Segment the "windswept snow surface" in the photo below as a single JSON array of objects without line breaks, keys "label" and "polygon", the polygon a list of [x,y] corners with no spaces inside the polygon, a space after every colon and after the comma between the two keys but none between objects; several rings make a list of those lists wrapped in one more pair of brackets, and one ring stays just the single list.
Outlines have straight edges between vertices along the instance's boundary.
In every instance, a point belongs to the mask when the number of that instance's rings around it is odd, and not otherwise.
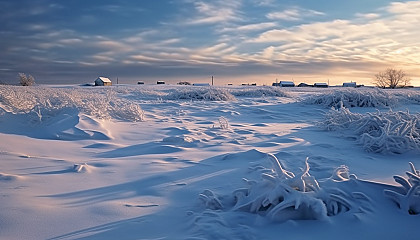
[{"label": "windswept snow surface", "polygon": [[0,239],[304,239],[420,239],[418,228],[420,221],[420,118],[420,90],[334,89],[255,87],[219,87],[120,85],[109,87],[50,86],[19,87],[0,85]]}]

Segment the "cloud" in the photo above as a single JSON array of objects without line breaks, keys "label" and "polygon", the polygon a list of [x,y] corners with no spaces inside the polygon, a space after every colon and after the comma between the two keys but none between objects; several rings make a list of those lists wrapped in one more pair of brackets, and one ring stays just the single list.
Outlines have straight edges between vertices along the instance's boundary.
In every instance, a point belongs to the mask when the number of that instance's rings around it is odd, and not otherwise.
[{"label": "cloud", "polygon": [[277,23],[273,22],[263,22],[261,23],[249,24],[237,26],[235,27],[224,28],[219,32],[245,32],[260,31],[277,26]]},{"label": "cloud", "polygon": [[263,6],[272,7],[276,5],[276,4],[275,0],[252,0],[253,3],[259,6]]},{"label": "cloud", "polygon": [[[335,62],[376,62],[381,64],[402,65],[409,67],[420,63],[418,36],[420,36],[420,14],[420,2],[392,3],[382,12],[363,14],[357,14],[355,19],[341,20],[335,20],[296,25],[288,28],[270,29],[247,41],[251,44],[263,46],[269,45],[271,46],[249,55],[256,61],[266,62],[271,59],[270,63],[282,60],[288,60],[305,63],[314,61]],[[293,14],[288,13],[283,16],[293,17]]]},{"label": "cloud", "polygon": [[275,20],[294,21],[299,21],[305,18],[310,17],[317,16],[321,16],[325,14],[323,13],[318,11],[300,8],[301,7],[293,7],[291,8],[283,11],[277,12],[272,12],[267,14],[266,17],[271,20]]},{"label": "cloud", "polygon": [[241,6],[241,0],[233,0],[227,1],[221,0],[211,1],[212,2],[204,1],[192,1],[196,14],[191,18],[186,19],[183,24],[192,25],[196,25],[211,24],[220,23],[225,24],[234,21],[241,21],[242,19],[239,9]]}]

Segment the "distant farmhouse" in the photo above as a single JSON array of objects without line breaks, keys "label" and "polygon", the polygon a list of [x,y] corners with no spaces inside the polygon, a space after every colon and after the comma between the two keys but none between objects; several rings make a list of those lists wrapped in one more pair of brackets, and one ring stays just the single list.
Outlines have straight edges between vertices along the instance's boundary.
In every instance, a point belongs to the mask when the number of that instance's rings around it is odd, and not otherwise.
[{"label": "distant farmhouse", "polygon": [[109,78],[103,77],[98,77],[95,81],[95,86],[111,86],[112,84],[111,80]]},{"label": "distant farmhouse", "polygon": [[315,82],[314,87],[323,88],[328,88],[328,84],[326,83],[316,83]]},{"label": "distant farmhouse", "polygon": [[297,87],[313,87],[313,85],[308,84],[304,83],[300,83]]},{"label": "distant farmhouse", "polygon": [[277,82],[272,84],[272,86],[288,87],[295,87],[295,86],[294,82],[290,81],[280,81],[278,84]]},{"label": "distant farmhouse", "polygon": [[348,83],[343,83],[343,87],[357,87],[356,82],[350,82]]}]

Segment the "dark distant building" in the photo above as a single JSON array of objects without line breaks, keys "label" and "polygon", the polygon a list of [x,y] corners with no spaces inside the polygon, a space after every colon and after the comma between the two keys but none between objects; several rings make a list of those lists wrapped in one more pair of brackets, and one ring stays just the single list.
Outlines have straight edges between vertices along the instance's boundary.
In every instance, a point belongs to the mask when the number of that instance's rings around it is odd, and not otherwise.
[{"label": "dark distant building", "polygon": [[351,82],[347,83],[343,83],[343,87],[355,87],[353,88],[357,87],[357,86],[356,82]]},{"label": "dark distant building", "polygon": [[323,88],[328,88],[328,84],[326,83],[316,83],[315,82],[314,87]]},{"label": "dark distant building", "polygon": [[165,81],[157,81],[157,84],[160,85],[165,84]]},{"label": "dark distant building", "polygon": [[313,85],[308,84],[304,83],[300,83],[297,87],[313,87]]}]

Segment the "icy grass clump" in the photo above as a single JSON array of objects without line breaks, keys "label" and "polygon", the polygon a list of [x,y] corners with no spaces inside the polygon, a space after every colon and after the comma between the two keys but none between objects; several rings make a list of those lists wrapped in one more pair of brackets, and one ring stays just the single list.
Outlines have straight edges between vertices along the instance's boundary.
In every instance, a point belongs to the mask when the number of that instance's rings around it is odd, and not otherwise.
[{"label": "icy grass clump", "polygon": [[[331,178],[319,181],[309,174],[309,169],[308,158],[305,162],[305,166],[302,172],[295,174],[284,169],[278,159],[273,155],[267,154],[268,159],[272,165],[272,169],[267,169],[261,166],[257,168],[261,173],[261,178],[259,181],[244,179],[247,185],[245,188],[238,189],[233,192],[233,211],[243,211],[258,214],[264,216],[273,221],[280,222],[291,220],[324,220],[330,217],[349,212],[354,214],[366,212],[364,211],[369,208],[370,201],[368,197],[362,193],[358,192],[347,193],[334,185],[340,182],[356,179],[348,174],[348,168],[344,166],[338,167]],[[227,208],[217,195],[210,190],[206,190],[198,196],[206,208],[214,210],[225,209]]]},{"label": "icy grass clump", "polygon": [[362,114],[353,113],[348,109],[343,107],[338,110],[330,110],[325,116],[325,120],[321,124],[328,130],[336,130],[347,131],[351,134],[356,135],[357,140],[368,152],[385,153],[403,153],[411,150],[420,151],[420,114],[411,114],[407,112],[395,112],[391,110],[387,112],[378,112]]},{"label": "icy grass clump", "polygon": [[233,89],[229,91],[235,96],[238,97],[253,97],[257,98],[264,97],[290,97],[290,95],[278,87],[263,86],[265,87],[253,87],[242,89]]},{"label": "icy grass clump", "polygon": [[397,91],[395,94],[401,102],[405,103],[409,103],[420,104],[420,93],[419,91],[411,90],[404,89],[404,90]]},{"label": "icy grass clump", "polygon": [[171,100],[190,100],[211,101],[232,101],[237,100],[231,93],[224,89],[212,87],[190,87],[184,86],[186,87],[176,89],[168,94],[164,99]]},{"label": "icy grass clump", "polygon": [[61,110],[69,108],[74,108],[86,114],[102,119],[109,119],[113,118],[121,120],[132,121],[140,121],[144,120],[144,113],[140,106],[126,99],[119,97],[114,91],[106,89],[71,89],[49,88],[36,87],[26,88],[10,86],[2,86],[0,89],[0,106],[7,111],[20,114],[35,113],[38,117],[40,121],[48,117],[57,115]]},{"label": "icy grass clump", "polygon": [[401,185],[400,192],[389,190],[384,190],[384,194],[397,204],[399,208],[405,212],[409,213],[411,215],[415,215],[420,214],[420,171],[415,169],[414,164],[410,162],[411,172],[406,172],[407,177],[408,175],[408,180],[400,176],[394,176],[395,181]]},{"label": "icy grass clump", "polygon": [[353,107],[387,107],[392,106],[396,104],[396,99],[383,90],[377,89],[343,89],[341,90],[335,90],[329,91],[324,94],[309,97],[303,102],[310,104],[315,104],[322,105],[328,107],[332,107],[337,108],[344,107],[348,108]]},{"label": "icy grass clump", "polygon": [[227,119],[225,117],[221,116],[218,121],[219,121],[220,127],[222,129],[229,129],[230,127],[229,123]]}]

